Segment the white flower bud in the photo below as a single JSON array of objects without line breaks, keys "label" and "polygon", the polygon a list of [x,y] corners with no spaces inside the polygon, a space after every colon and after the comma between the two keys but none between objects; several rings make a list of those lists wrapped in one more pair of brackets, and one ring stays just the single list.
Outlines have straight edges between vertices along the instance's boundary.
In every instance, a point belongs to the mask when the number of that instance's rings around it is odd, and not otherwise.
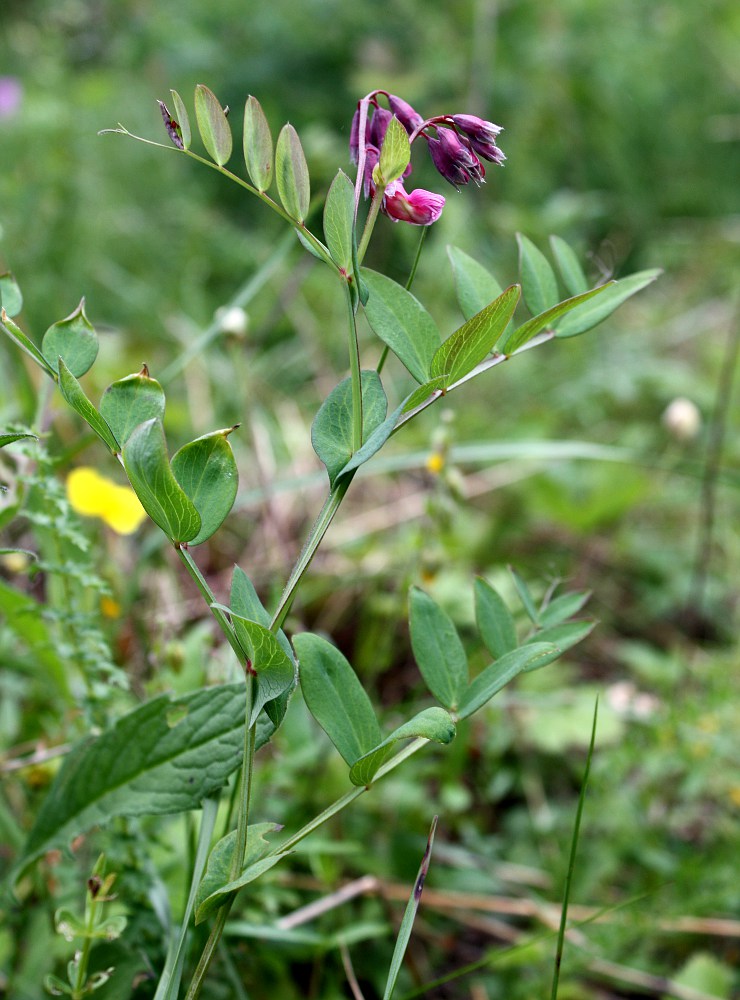
[{"label": "white flower bud", "polygon": [[243,336],[246,332],[249,322],[249,318],[247,312],[242,308],[238,306],[234,306],[227,308],[222,308],[217,311],[216,316],[224,333],[230,334],[236,336]]},{"label": "white flower bud", "polygon": [[667,406],[662,416],[662,423],[671,435],[680,441],[690,441],[695,439],[700,431],[702,420],[699,409],[693,401],[684,397],[677,397]]}]

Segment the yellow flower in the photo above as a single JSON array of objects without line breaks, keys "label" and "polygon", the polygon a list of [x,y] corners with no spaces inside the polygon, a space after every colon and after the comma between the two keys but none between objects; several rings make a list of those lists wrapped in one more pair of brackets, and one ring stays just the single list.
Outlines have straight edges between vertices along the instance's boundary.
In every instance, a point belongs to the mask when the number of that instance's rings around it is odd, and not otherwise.
[{"label": "yellow flower", "polygon": [[445,463],[444,456],[438,452],[434,452],[428,456],[425,465],[427,470],[434,475],[440,474],[444,467]]},{"label": "yellow flower", "polygon": [[67,478],[67,495],[72,508],[79,514],[99,517],[110,527],[119,534],[132,534],[147,516],[134,491],[127,486],[120,486],[88,467],[79,467],[71,472]]}]

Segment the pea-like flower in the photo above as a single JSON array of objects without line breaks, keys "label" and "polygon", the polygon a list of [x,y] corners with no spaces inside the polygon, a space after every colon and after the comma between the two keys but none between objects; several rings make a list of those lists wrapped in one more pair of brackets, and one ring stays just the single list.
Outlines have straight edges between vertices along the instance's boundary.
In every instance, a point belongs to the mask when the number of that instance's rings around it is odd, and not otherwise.
[{"label": "pea-like flower", "polygon": [[439,173],[455,187],[466,184],[472,179],[477,185],[484,181],[485,170],[479,159],[472,150],[466,139],[461,139],[453,130],[446,128],[438,128],[436,139],[432,138],[428,140],[430,154],[433,162]]},{"label": "pea-like flower", "polygon": [[502,127],[473,115],[451,115],[451,120],[455,125],[468,139],[476,154],[491,162],[501,165],[506,158],[503,152],[496,144],[497,137],[503,131]]},{"label": "pea-like flower", "polygon": [[394,221],[401,221],[420,226],[429,226],[440,218],[445,202],[444,197],[428,190],[416,189],[410,192],[406,192],[401,180],[393,182],[387,186],[381,208],[384,213]]}]

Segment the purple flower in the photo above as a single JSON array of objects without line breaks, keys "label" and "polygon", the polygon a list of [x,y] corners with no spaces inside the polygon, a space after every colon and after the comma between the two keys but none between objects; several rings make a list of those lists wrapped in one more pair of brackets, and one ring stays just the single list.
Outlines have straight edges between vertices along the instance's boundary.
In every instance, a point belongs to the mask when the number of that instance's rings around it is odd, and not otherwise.
[{"label": "purple flower", "polygon": [[375,107],[367,132],[366,141],[380,149],[389,124],[393,116],[391,112],[383,108]]},{"label": "purple flower", "polygon": [[429,226],[440,218],[445,202],[445,197],[423,189],[416,189],[410,193],[406,192],[401,181],[391,182],[386,189],[381,210],[394,221],[403,221],[414,225]]},{"label": "purple flower", "polygon": [[468,183],[471,178],[477,185],[482,181],[485,175],[484,168],[466,140],[461,138],[452,130],[439,127],[437,131],[437,139],[430,138],[428,142],[431,157],[435,166],[442,176],[456,187]]},{"label": "purple flower", "polygon": [[349,144],[350,150],[350,163],[357,164],[359,160],[359,145],[360,147],[359,135],[360,111],[358,107],[355,111],[351,125],[350,140]]},{"label": "purple flower", "polygon": [[388,97],[390,108],[409,134],[413,133],[424,121],[421,115],[409,104],[404,100],[391,93]]},{"label": "purple flower", "polygon": [[19,109],[22,97],[22,86],[20,82],[16,77],[10,76],[0,76],[0,119],[10,117]]},{"label": "purple flower", "polygon": [[468,139],[473,150],[480,156],[487,160],[500,165],[504,162],[506,158],[503,152],[496,144],[496,137],[503,131],[502,127],[473,115],[466,115],[453,115],[452,120],[455,125]]}]

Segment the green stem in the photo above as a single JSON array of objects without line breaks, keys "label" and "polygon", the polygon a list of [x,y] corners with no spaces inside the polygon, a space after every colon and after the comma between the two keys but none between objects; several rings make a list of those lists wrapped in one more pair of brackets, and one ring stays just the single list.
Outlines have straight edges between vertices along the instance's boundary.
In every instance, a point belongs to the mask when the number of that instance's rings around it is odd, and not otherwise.
[{"label": "green stem", "polygon": [[229,881],[235,881],[242,872],[246,850],[255,746],[256,725],[250,725],[253,701],[254,679],[253,675],[247,671],[246,682],[246,703],[245,726],[242,766],[240,772],[237,805],[237,826],[236,839],[230,869]]},{"label": "green stem", "polygon": [[215,920],[208,939],[201,955],[185,996],[185,1000],[195,1000],[199,996],[206,975],[222,935],[227,918],[235,896],[234,894],[227,898],[217,912]]},{"label": "green stem", "polygon": [[364,258],[380,209],[385,191],[385,187],[378,186],[372,200],[357,253],[360,264]]},{"label": "green stem", "polygon": [[349,320],[349,333],[348,340],[350,367],[350,373],[352,388],[352,449],[354,453],[362,447],[363,417],[361,367],[355,308],[349,283],[345,282],[345,287]]},{"label": "green stem", "polygon": [[308,539],[291,573],[270,626],[271,631],[275,633],[282,627],[289,611],[295,592],[313,557],[340,506],[350,484],[352,476],[346,476],[338,486],[330,492],[324,505],[312,529]]},{"label": "green stem", "polygon": [[246,667],[246,654],[239,644],[233,628],[226,614],[218,607],[215,596],[211,590],[192,557],[189,550],[181,545],[177,545],[176,550],[209,607],[242,667]]},{"label": "green stem", "polygon": [[81,950],[72,993],[72,1000],[83,1000],[87,978],[87,972],[92,944],[95,925],[97,902],[89,893],[86,902],[86,933]]}]

